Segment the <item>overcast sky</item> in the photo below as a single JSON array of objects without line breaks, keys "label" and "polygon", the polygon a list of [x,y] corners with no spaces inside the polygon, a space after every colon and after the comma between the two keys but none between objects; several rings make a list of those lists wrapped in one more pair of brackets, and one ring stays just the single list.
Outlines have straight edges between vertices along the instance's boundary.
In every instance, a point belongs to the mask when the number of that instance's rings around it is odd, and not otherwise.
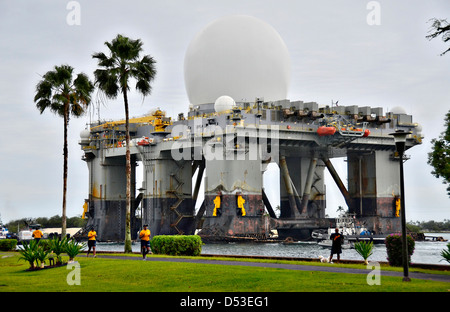
[{"label": "overcast sky", "polygon": [[[79,15],[62,0],[0,0],[0,131],[3,135],[0,151],[0,211],[3,222],[28,217],[50,217],[61,213],[62,202],[63,130],[63,119],[49,112],[40,115],[33,102],[35,87],[43,74],[57,65],[68,64],[74,67],[76,72],[85,72],[92,78],[97,63],[91,56],[93,52],[106,51],[104,41],[111,41],[118,33],[144,41],[144,53],[152,55],[157,61],[157,75],[151,96],[144,98],[131,91],[131,116],[140,116],[157,107],[164,109],[170,117],[176,117],[179,112],[187,113],[189,102],[184,86],[183,67],[185,51],[193,37],[210,22],[227,15],[242,14],[253,16],[270,24],[279,32],[289,50],[292,66],[291,84],[288,96],[290,100],[314,101],[326,106],[337,100],[343,105],[383,107],[385,112],[396,106],[402,106],[423,128],[424,140],[422,145],[415,147],[406,153],[412,157],[405,164],[407,220],[419,221],[450,219],[450,200],[446,194],[446,185],[431,175],[431,167],[427,165],[427,154],[431,148],[430,141],[444,130],[444,116],[450,108],[449,75],[450,55],[439,56],[447,47],[440,38],[429,41],[425,38],[430,27],[429,18],[450,18],[450,2],[446,0],[415,1],[407,0],[374,1],[379,5],[379,15],[368,21],[368,15],[377,13],[367,0],[330,0],[314,1],[292,0],[171,0],[119,1],[91,0],[79,1]],[[78,143],[80,133],[91,119],[92,113],[81,118],[70,120],[69,165],[67,211],[69,217],[81,215],[84,199],[88,197],[88,170]],[[124,118],[123,101],[119,96],[118,100],[109,100],[100,107],[100,118],[113,119]],[[327,179],[327,212],[333,217],[338,206],[344,202],[331,179]],[[340,174],[345,177],[345,163],[333,160]],[[74,13],[79,19],[69,19]],[[79,21],[79,25],[69,25]]]}]

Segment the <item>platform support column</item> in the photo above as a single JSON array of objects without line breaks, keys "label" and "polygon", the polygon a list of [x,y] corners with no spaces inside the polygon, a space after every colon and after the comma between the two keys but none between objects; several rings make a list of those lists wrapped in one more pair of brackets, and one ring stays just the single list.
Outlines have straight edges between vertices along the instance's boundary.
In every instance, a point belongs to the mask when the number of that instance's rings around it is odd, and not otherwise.
[{"label": "platform support column", "polygon": [[306,181],[301,204],[301,213],[302,215],[307,214],[307,210],[308,204],[310,197],[313,180],[314,175],[316,166],[317,164],[317,158],[312,157],[314,158],[311,158]]},{"label": "platform support column", "polygon": [[299,211],[296,202],[293,189],[291,180],[286,162],[286,160],[284,156],[280,156],[280,172],[284,181],[285,186],[287,195],[288,197],[291,212],[291,216],[295,218],[298,218]]},{"label": "platform support column", "polygon": [[326,157],[324,157],[323,160],[329,172],[345,199],[346,203],[349,208],[351,207],[352,200],[345,186],[339,176],[330,160]]}]

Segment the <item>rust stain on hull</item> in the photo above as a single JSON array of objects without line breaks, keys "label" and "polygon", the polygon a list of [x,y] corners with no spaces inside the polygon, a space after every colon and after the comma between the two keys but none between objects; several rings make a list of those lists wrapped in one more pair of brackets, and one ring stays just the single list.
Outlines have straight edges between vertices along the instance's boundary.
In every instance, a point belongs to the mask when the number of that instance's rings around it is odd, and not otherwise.
[{"label": "rust stain on hull", "polygon": [[[238,236],[255,237],[264,237],[267,233],[268,229],[263,216],[264,210],[262,195],[258,194],[227,194],[228,195],[221,194],[221,207],[217,209],[216,216],[213,216],[214,206],[214,200],[217,195],[205,195],[205,206],[206,204],[205,219],[199,235],[205,238],[214,237],[218,239],[226,237]],[[242,215],[242,211],[238,206],[237,199],[239,195],[245,200],[244,206],[245,210],[245,216]]]}]

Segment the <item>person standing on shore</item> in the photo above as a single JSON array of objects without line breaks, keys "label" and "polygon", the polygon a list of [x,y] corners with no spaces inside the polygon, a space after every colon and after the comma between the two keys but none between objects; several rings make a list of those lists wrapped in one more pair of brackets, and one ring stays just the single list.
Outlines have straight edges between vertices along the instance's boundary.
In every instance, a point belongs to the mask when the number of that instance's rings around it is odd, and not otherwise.
[{"label": "person standing on shore", "polygon": [[151,255],[150,246],[150,237],[151,233],[149,229],[147,228],[148,226],[146,223],[143,227],[143,230],[140,232],[139,237],[141,240],[141,251],[143,255],[143,260],[146,260],[146,256],[149,252]]},{"label": "person standing on shore", "polygon": [[87,256],[88,258],[91,248],[93,249],[93,256],[96,257],[96,237],[97,235],[93,227],[92,227],[88,234],[88,247]]},{"label": "person standing on shore", "polygon": [[335,231],[335,233],[331,234],[330,238],[332,242],[331,253],[330,255],[329,262],[331,262],[334,254],[337,254],[337,260],[339,263],[340,259],[340,255],[342,252],[342,244],[344,240],[344,236],[340,233],[338,228],[336,228]]}]

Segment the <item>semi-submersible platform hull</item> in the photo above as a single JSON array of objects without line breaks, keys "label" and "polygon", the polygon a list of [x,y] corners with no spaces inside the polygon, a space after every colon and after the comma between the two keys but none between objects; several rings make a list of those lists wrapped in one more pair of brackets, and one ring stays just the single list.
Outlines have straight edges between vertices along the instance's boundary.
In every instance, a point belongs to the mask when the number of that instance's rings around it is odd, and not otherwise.
[{"label": "semi-submersible platform hull", "polygon": [[[326,198],[324,171],[328,170],[342,193],[350,213],[355,214],[357,223],[379,234],[400,231],[399,203],[400,193],[399,160],[396,156],[394,138],[389,134],[397,130],[410,131],[406,145],[407,149],[421,143],[420,127],[412,121],[412,116],[394,111],[383,114],[382,108],[349,106],[319,107],[318,103],[284,100],[270,103],[257,98],[254,102],[236,103],[227,110],[216,111],[213,103],[190,107],[187,117],[181,114],[174,121],[159,110],[150,115],[130,120],[132,172],[132,204],[131,211],[132,239],[136,238],[137,233],[142,224],[149,224],[152,235],[171,234],[193,234],[197,228],[204,239],[228,239],[247,237],[264,239],[269,236],[271,230],[276,228],[280,237],[309,238],[312,230],[333,226],[333,219],[325,218]],[[89,197],[86,201],[85,212],[89,227],[94,226],[100,241],[122,241],[125,235],[126,189],[125,162],[125,121],[111,121],[91,124],[89,129],[82,132],[80,142],[89,171]],[[264,173],[269,163],[276,163],[280,170],[280,180],[267,183],[280,190],[279,207],[273,207],[264,188]],[[339,177],[329,159],[347,158],[348,175],[346,185]],[[135,173],[138,169],[143,171],[143,185],[136,185]],[[202,180],[204,196],[199,196]],[[136,167],[139,162],[143,168]]]}]

